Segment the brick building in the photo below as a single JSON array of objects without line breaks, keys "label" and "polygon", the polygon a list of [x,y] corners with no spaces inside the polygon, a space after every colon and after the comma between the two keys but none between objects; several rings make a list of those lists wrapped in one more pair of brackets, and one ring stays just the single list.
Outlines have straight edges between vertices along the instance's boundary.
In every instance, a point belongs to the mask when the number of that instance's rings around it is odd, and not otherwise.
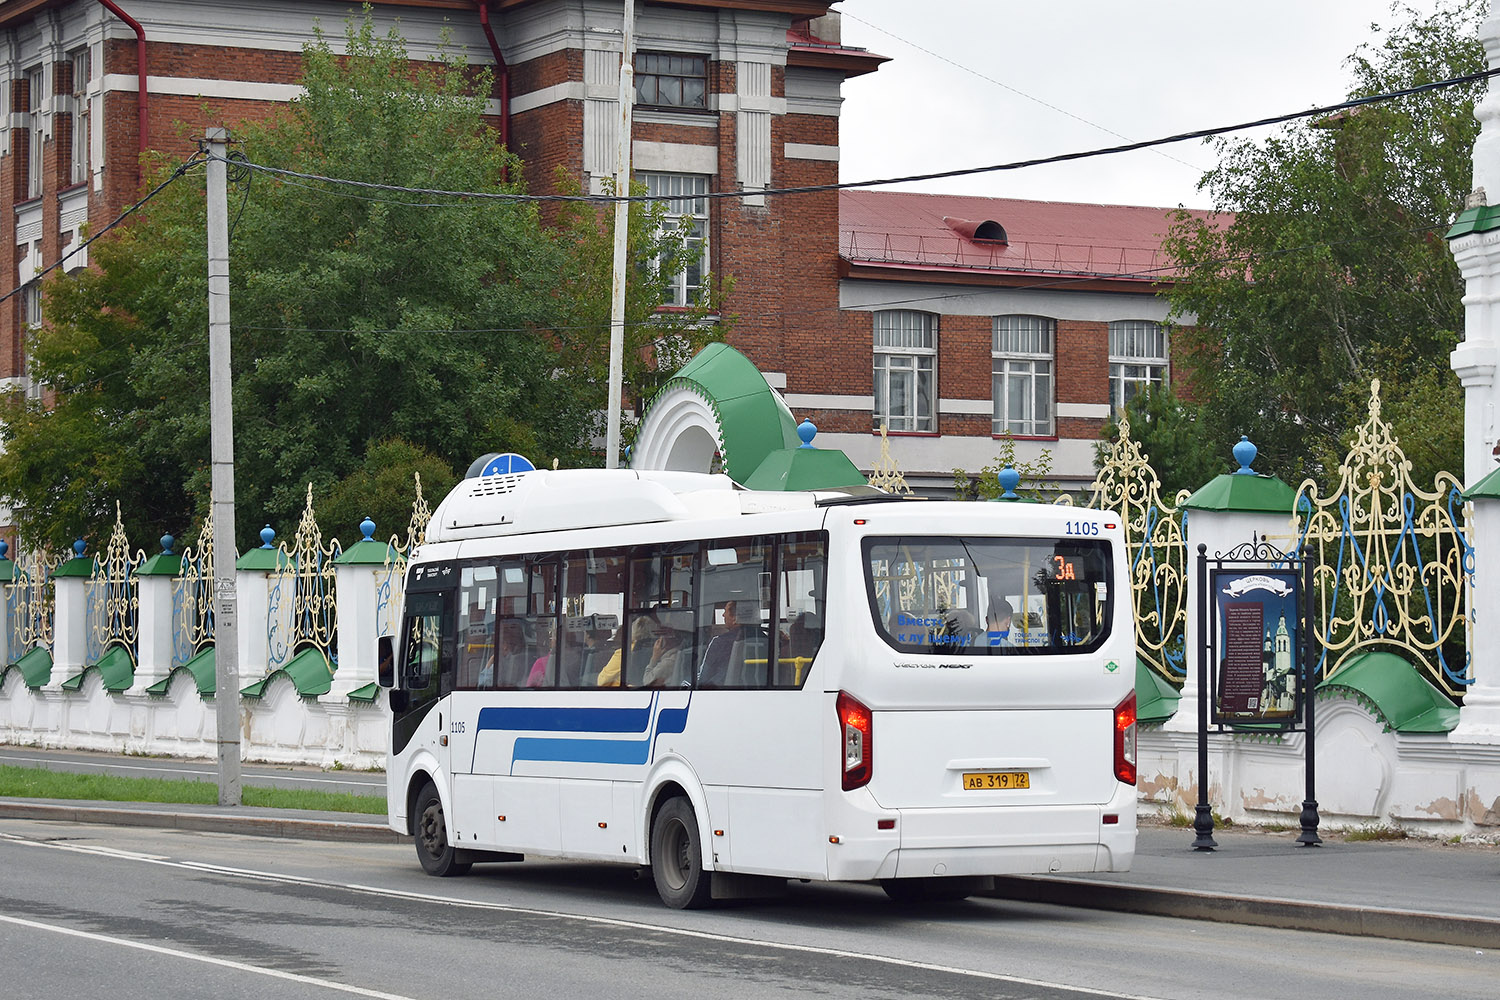
[{"label": "brick building", "polygon": [[1047,448],[1059,486],[1076,489],[1092,480],[1095,445],[1111,413],[1144,387],[1170,382],[1172,361],[1167,302],[1157,294],[1175,273],[1160,248],[1171,219],[1166,209],[847,189],[840,200],[840,347],[798,365],[785,397],[796,413],[810,412],[822,431],[818,441],[844,449],[860,468],[870,469],[880,452],[871,428],[889,427],[892,454],[911,483],[931,487],[949,487],[955,467],[974,471],[995,460],[1001,435],[1011,435],[1020,461],[1033,461]]},{"label": "brick building", "polygon": [[[737,317],[731,341],[756,363],[799,415],[812,415],[825,436],[868,470],[879,452],[873,428],[888,423],[901,466],[920,484],[943,486],[956,465],[975,469],[994,458],[994,433],[1009,429],[1025,449],[1053,448],[1060,480],[1086,479],[1112,389],[1165,378],[1164,306],[1151,293],[1164,211],[858,191],[763,196],[755,191],[836,182],[842,81],[877,69],[884,58],[842,45],[828,0],[639,0],[636,6],[633,171],[701,239],[705,265],[677,276],[676,302],[687,302],[709,271],[735,278],[726,309]],[[66,254],[86,222],[96,230],[138,197],[140,149],[186,158],[204,128],[262,116],[297,94],[302,48],[319,25],[336,40],[355,4],[345,0],[0,0],[0,119],[0,235],[13,250],[13,266],[0,273],[2,295]],[[560,165],[595,192],[614,171],[623,4],[618,0],[397,0],[373,4],[378,31],[396,20],[415,60],[435,54],[444,35],[473,63],[497,67],[491,108],[497,128],[523,160],[532,191],[547,192]],[[35,282],[0,303],[0,384],[27,385],[23,334],[45,308]],[[64,266],[86,266],[86,253],[77,253]]]}]

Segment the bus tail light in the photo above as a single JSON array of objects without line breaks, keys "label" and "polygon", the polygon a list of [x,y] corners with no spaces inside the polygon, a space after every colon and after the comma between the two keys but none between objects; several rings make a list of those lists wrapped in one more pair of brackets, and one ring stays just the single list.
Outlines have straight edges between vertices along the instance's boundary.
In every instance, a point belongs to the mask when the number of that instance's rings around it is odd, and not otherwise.
[{"label": "bus tail light", "polygon": [[1137,781],[1137,705],[1136,696],[1133,690],[1114,710],[1114,773],[1117,779],[1126,784],[1135,785]]},{"label": "bus tail light", "polygon": [[873,768],[873,735],[872,714],[868,708],[850,695],[842,691],[837,695],[836,708],[840,728],[842,787],[847,791],[864,786],[871,780]]}]

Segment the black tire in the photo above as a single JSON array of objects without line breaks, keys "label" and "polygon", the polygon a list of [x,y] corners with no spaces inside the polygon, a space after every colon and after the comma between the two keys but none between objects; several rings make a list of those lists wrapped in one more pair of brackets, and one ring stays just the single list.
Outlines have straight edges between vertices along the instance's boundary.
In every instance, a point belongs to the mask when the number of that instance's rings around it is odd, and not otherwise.
[{"label": "black tire", "polygon": [[444,811],[436,788],[429,780],[417,795],[413,826],[413,836],[416,852],[423,868],[428,874],[440,877],[463,875],[471,869],[473,863],[456,861],[457,851],[448,841]]},{"label": "black tire", "polygon": [[711,903],[711,874],[705,871],[702,864],[702,847],[695,813],[689,801],[683,797],[674,797],[666,802],[657,813],[651,832],[651,861],[653,876],[660,897],[667,906],[676,909],[699,909]]},{"label": "black tire", "polygon": [[887,879],[881,880],[882,889],[891,900],[900,903],[923,903],[956,902],[967,898],[980,890],[980,881],[974,877],[944,877]]}]

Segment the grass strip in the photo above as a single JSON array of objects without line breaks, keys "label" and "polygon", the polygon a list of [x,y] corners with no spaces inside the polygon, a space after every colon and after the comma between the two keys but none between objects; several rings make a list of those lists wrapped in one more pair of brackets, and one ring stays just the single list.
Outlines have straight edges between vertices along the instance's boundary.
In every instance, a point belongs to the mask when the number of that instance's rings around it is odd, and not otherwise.
[{"label": "grass strip", "polygon": [[[201,804],[216,805],[218,798],[217,785],[207,781],[126,777],[100,774],[79,774],[0,764],[0,796],[78,800]],[[300,789],[265,788],[246,785],[242,787],[242,802],[246,806],[383,815],[387,812],[385,797]]]}]

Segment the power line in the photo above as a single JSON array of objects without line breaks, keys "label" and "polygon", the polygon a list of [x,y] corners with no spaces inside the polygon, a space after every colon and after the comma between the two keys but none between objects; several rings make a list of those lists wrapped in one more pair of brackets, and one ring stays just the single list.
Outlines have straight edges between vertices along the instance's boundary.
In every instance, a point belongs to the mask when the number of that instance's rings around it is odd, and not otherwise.
[{"label": "power line", "polygon": [[0,296],[0,304],[8,300],[53,271],[63,266],[66,262],[122,223],[131,215],[150,201],[166,188],[181,177],[191,168],[202,164],[207,159],[196,154],[181,164],[161,183],[138,201],[125,209],[98,232],[76,246],[70,248],[58,261],[19,283],[14,289]]},{"label": "power line", "polygon": [[[1053,104],[923,46],[876,24],[845,11],[840,16],[844,19],[853,20],[929,56],[1041,106],[1115,137],[1129,141],[1130,137]],[[1199,172],[1204,172],[1200,167],[1158,150],[1157,155]]]},{"label": "power line", "polygon": [[[880,179],[792,187],[719,191],[692,195],[692,199],[724,199],[756,195],[787,195],[820,193],[885,186],[1008,171],[1136,151],[1316,117],[1323,117],[1365,106],[1388,102],[1427,92],[1480,82],[1500,73],[1500,69],[1488,69],[1476,73],[1307,109],[1229,125],[1195,130],[1164,137],[1016,161]],[[241,166],[280,176],[357,188],[405,194],[505,202],[575,202],[609,204],[620,202],[656,202],[671,199],[656,195],[533,195],[503,192],[485,192],[413,187],[339,178],[286,169],[245,161]]]}]

